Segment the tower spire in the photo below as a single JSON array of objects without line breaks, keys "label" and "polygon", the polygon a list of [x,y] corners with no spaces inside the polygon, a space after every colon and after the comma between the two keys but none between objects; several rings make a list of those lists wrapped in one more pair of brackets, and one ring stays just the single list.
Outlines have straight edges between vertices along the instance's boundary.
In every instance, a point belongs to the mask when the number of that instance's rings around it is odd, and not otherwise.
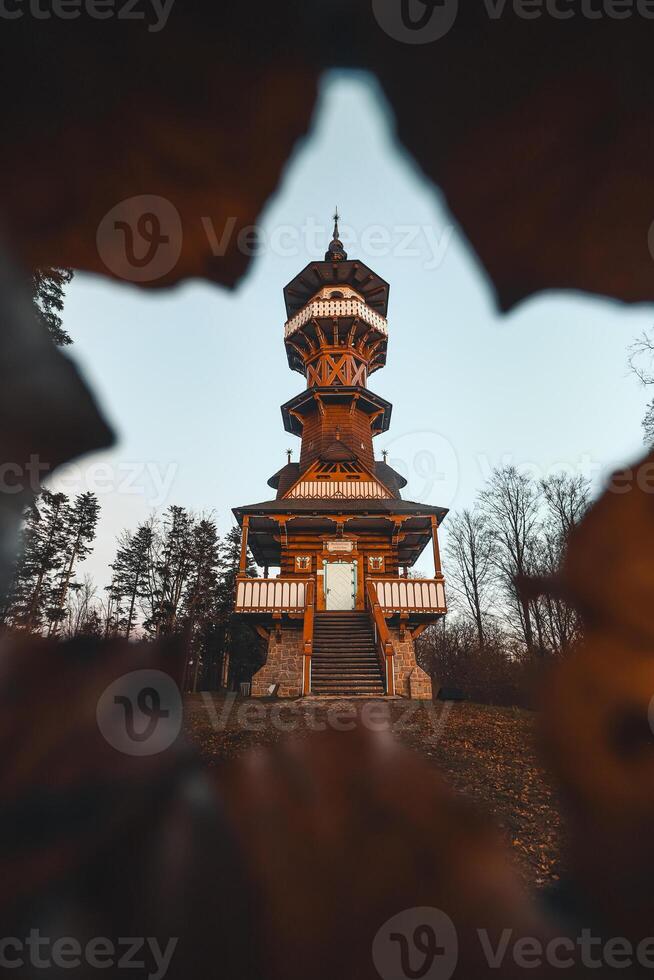
[{"label": "tower spire", "polygon": [[347,254],[339,237],[338,221],[340,217],[337,206],[333,217],[334,223],[333,236],[331,241],[325,254],[325,261],[333,261],[335,262],[347,260]]}]

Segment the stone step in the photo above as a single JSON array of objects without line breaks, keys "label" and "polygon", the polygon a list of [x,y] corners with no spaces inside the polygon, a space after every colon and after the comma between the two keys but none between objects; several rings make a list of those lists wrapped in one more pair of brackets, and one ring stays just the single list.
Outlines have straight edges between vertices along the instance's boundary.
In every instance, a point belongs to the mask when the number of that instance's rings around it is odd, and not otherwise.
[{"label": "stone step", "polygon": [[370,694],[379,697],[384,697],[384,689],[381,684],[365,687],[339,686],[331,685],[327,687],[316,687],[313,694],[340,694],[343,698],[351,694]]},{"label": "stone step", "polygon": [[348,696],[384,696],[383,678],[378,660],[374,635],[370,618],[366,612],[346,612],[342,613],[318,613],[314,623],[314,643],[312,661],[312,691],[316,694]]},{"label": "stone step", "polygon": [[346,666],[349,664],[360,664],[377,665],[379,661],[375,655],[353,657],[351,656],[325,655],[314,656],[311,661],[315,663],[336,666]]},{"label": "stone step", "polygon": [[315,681],[353,681],[358,680],[379,682],[379,671],[373,670],[348,670],[347,674],[344,674],[339,671],[333,672],[326,670],[318,671],[314,670],[311,675]]},{"label": "stone step", "polygon": [[317,648],[314,644],[313,651],[313,656],[330,656],[334,655],[346,657],[372,657],[376,656],[376,647],[372,645],[354,648],[344,645],[322,646]]},{"label": "stone step", "polygon": [[376,655],[372,654],[359,656],[352,656],[333,654],[312,656],[312,662],[319,664],[328,664],[346,666],[349,664],[372,664],[377,665],[379,661]]}]

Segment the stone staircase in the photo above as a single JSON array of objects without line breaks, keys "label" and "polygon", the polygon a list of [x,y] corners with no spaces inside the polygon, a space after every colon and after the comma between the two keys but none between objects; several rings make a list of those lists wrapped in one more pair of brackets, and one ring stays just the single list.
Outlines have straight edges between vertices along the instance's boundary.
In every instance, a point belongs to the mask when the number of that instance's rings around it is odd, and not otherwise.
[{"label": "stone staircase", "polygon": [[312,664],[312,695],[370,696],[384,696],[384,684],[375,646],[373,627],[367,612],[346,611],[315,613]]}]

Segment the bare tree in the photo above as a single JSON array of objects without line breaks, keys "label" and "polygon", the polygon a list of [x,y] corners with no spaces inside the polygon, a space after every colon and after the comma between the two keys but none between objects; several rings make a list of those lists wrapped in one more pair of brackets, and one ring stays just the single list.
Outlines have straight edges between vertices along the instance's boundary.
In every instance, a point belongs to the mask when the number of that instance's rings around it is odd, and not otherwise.
[{"label": "bare tree", "polygon": [[590,500],[590,486],[588,480],[579,475],[575,477],[564,474],[558,474],[541,481],[540,485],[549,513],[550,522],[554,531],[559,537],[561,552],[572,529],[580,520],[588,508]]},{"label": "bare tree", "polygon": [[[558,474],[540,482],[540,486],[547,509],[541,528],[538,565],[538,573],[546,577],[554,575],[559,569],[563,560],[569,534],[587,510],[590,502],[590,484],[581,476],[574,477],[564,474]],[[538,601],[535,607],[544,627],[548,642],[554,652],[560,654],[566,653],[578,640],[581,634],[581,623],[574,609],[559,597],[546,592]]]},{"label": "bare tree", "polygon": [[488,614],[488,604],[491,598],[495,569],[493,558],[493,538],[487,516],[479,509],[471,510],[465,508],[462,512],[453,515],[447,526],[448,583],[450,588],[463,599],[476,627],[479,645],[483,648],[485,644],[485,621]]},{"label": "bare tree", "polygon": [[542,639],[540,635],[536,644],[536,632],[540,632],[530,601],[521,594],[516,583],[533,572],[536,561],[539,501],[534,484],[513,466],[507,466],[493,471],[487,487],[480,495],[481,506],[493,538],[493,561],[498,573],[499,581],[508,603],[518,613],[519,629],[528,651],[543,653]]},{"label": "bare tree", "polygon": [[[632,345],[629,350],[628,366],[644,387],[654,385],[654,337],[645,331]],[[654,445],[654,399],[648,405],[642,421],[642,425],[644,437],[644,442],[648,445]]]},{"label": "bare tree", "polygon": [[101,604],[97,594],[97,590],[91,577],[87,573],[82,582],[70,587],[66,598],[65,615],[61,624],[61,632],[66,638],[70,638],[81,635],[88,635],[92,630],[90,625],[100,621]]}]

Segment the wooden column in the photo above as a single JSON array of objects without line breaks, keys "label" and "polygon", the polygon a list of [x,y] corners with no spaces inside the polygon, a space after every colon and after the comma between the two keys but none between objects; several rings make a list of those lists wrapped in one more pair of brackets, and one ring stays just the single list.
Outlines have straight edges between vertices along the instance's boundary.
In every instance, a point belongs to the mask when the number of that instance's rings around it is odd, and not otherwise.
[{"label": "wooden column", "polygon": [[313,638],[315,601],[314,596],[314,583],[311,579],[307,584],[306,601],[303,628],[303,695],[309,695],[311,692],[311,669]]},{"label": "wooden column", "polygon": [[246,577],[247,561],[247,547],[249,523],[249,515],[245,515],[243,518],[242,531],[241,552],[240,556],[239,577]]},{"label": "wooden column", "polygon": [[441,562],[437,531],[438,529],[438,522],[436,517],[432,515],[431,520],[432,531],[433,553],[434,559],[435,579],[442,579],[442,573]]}]

